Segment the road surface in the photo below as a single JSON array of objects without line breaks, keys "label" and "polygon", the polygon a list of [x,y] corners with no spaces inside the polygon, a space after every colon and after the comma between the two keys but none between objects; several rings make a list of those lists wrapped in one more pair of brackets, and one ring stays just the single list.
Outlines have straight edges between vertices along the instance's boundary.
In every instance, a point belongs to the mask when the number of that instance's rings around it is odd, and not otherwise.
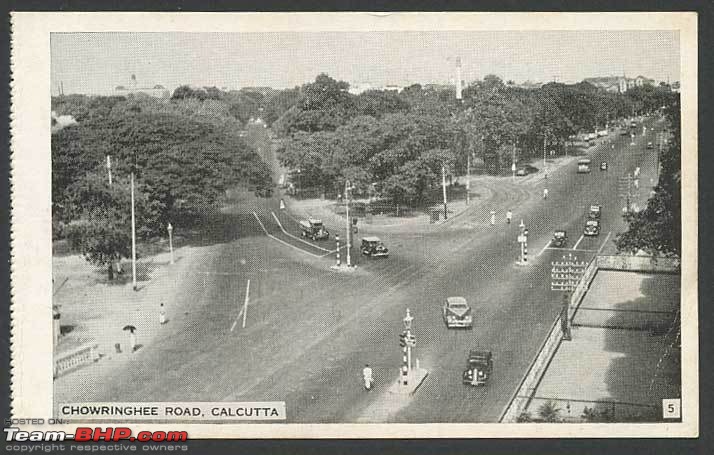
[{"label": "road surface", "polygon": [[[590,152],[594,167],[591,174],[575,174],[575,162],[555,171],[518,206],[514,206],[514,224],[480,225],[472,229],[445,229],[422,235],[381,234],[391,253],[389,259],[373,260],[354,254],[358,269],[353,272],[334,272],[333,242],[301,241],[295,221],[280,211],[279,195],[228,208],[219,230],[225,233],[225,248],[203,268],[210,274],[207,282],[197,277],[184,283],[184,297],[193,308],[190,314],[171,325],[159,339],[136,354],[136,361],[120,371],[99,378],[94,385],[63,387],[59,401],[287,401],[288,422],[350,422],[384,420],[398,422],[495,422],[499,418],[560,309],[561,296],[550,290],[550,263],[569,251],[547,247],[554,228],[568,230],[570,252],[587,261],[624,229],[618,180],[638,167],[648,167],[656,150],[643,151],[647,140],[654,141],[655,134],[648,127],[648,139],[638,136],[633,147],[628,137],[613,136],[615,148],[602,144]],[[412,399],[396,407],[375,413],[388,387],[397,379],[401,356],[398,340],[406,307],[412,312],[417,343],[415,355],[430,374]],[[491,383],[482,389],[463,386],[460,381],[468,350],[476,346],[494,352],[495,367]],[[473,330],[447,330],[441,318],[441,305],[446,296],[464,295],[475,310]],[[599,237],[579,239],[590,204],[602,205],[602,232]],[[515,265],[520,250],[516,240],[520,218],[529,227],[529,266]],[[247,328],[233,327],[245,295],[246,279],[252,279]],[[272,152],[266,130],[256,127],[250,133],[268,160]],[[374,369],[375,387],[369,394],[361,388],[361,370],[366,362]],[[500,204],[508,204],[508,191],[494,197]],[[544,201],[538,194],[547,183],[550,197]],[[609,171],[599,172],[599,161],[609,161]],[[483,206],[462,217],[482,216]],[[61,381],[72,382],[71,375]]]}]

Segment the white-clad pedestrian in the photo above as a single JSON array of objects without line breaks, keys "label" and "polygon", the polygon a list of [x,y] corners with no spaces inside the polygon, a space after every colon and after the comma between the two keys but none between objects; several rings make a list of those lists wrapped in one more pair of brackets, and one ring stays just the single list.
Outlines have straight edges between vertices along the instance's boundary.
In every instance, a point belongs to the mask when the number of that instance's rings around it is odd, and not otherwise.
[{"label": "white-clad pedestrian", "polygon": [[137,342],[135,330],[131,330],[130,333],[130,348],[132,353],[136,351],[137,346]]},{"label": "white-clad pedestrian", "polygon": [[159,321],[161,325],[165,324],[167,320],[166,317],[166,308],[163,302],[160,304],[159,317]]},{"label": "white-clad pedestrian", "polygon": [[491,225],[495,225],[496,219],[496,212],[495,210],[491,210],[490,214],[491,216]]},{"label": "white-clad pedestrian", "polygon": [[543,199],[547,199],[548,195],[548,190],[549,189],[545,188],[543,190]]},{"label": "white-clad pedestrian", "polygon": [[507,224],[511,224],[512,216],[512,212],[509,208],[508,211],[506,213],[506,220]]}]

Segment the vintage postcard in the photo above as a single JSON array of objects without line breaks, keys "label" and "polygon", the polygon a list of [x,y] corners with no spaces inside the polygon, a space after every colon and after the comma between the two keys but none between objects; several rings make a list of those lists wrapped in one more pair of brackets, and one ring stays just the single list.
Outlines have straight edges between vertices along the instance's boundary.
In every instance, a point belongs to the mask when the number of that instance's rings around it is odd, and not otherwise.
[{"label": "vintage postcard", "polygon": [[169,442],[195,438],[694,437],[699,433],[697,275],[697,15],[693,13],[33,13],[12,13],[12,429],[5,429],[8,440],[59,438]]}]

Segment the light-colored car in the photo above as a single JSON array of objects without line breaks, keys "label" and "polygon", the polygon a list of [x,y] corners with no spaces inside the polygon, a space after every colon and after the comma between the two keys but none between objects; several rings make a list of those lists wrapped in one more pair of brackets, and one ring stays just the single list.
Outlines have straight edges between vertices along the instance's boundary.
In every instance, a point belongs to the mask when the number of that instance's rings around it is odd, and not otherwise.
[{"label": "light-colored car", "polygon": [[583,233],[586,236],[598,236],[600,232],[600,223],[598,220],[592,219],[587,220],[585,226]]},{"label": "light-colored car", "polygon": [[472,328],[473,324],[472,310],[464,297],[448,297],[444,303],[443,308],[443,315],[444,321],[448,328]]}]

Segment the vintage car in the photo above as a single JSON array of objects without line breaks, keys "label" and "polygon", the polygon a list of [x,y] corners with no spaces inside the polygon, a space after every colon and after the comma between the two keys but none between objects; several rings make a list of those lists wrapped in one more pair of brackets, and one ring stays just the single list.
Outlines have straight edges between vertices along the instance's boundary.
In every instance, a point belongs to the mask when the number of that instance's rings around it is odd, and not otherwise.
[{"label": "vintage car", "polygon": [[472,311],[465,298],[463,297],[448,297],[444,303],[442,311],[445,324],[449,328],[473,328],[473,320]]},{"label": "vintage car", "polygon": [[302,220],[299,222],[301,230],[302,237],[306,237],[316,241],[317,240],[325,240],[329,238],[329,233],[325,227],[320,219],[310,217],[306,220]]},{"label": "vintage car", "polygon": [[565,247],[567,244],[567,232],[564,230],[555,230],[553,236],[553,238],[551,242],[551,246],[559,248]]},{"label": "vintage car", "polygon": [[653,149],[654,147],[654,146],[652,142],[648,142],[647,145],[647,149]]},{"label": "vintage car", "polygon": [[473,349],[469,353],[466,370],[463,372],[462,379],[463,384],[477,386],[486,385],[493,371],[493,357],[491,351],[484,351]]},{"label": "vintage car", "polygon": [[388,257],[389,251],[388,249],[382,242],[378,237],[373,236],[362,238],[362,241],[360,250],[362,254],[371,257]]},{"label": "vintage car", "polygon": [[608,169],[608,163],[606,161],[602,161],[600,165],[600,170],[603,171],[607,171]]},{"label": "vintage car", "polygon": [[601,217],[601,206],[599,205],[591,205],[588,214],[588,218],[591,219],[599,220]]},{"label": "vintage car", "polygon": [[585,227],[583,233],[586,236],[595,236],[599,235],[600,231],[600,222],[595,219],[590,219],[586,221]]}]

